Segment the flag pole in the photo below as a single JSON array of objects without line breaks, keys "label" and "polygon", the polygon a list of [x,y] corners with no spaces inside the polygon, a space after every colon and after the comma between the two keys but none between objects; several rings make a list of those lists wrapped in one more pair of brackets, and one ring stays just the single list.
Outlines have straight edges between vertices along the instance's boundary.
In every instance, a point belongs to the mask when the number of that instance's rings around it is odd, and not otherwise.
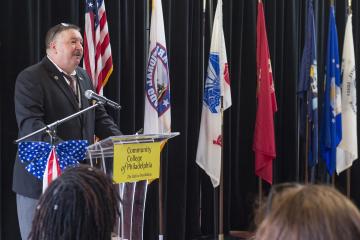
[{"label": "flag pole", "polygon": [[[262,203],[262,181],[261,177],[258,177],[258,181],[259,179],[258,184],[259,198],[259,204],[261,207]],[[258,3],[261,3],[261,0],[258,0]]]},{"label": "flag pole", "polygon": [[262,207],[263,202],[262,201],[263,197],[262,194],[263,196],[262,187],[262,181],[261,177],[258,177],[258,183],[259,199],[259,209],[263,208]]},{"label": "flag pole", "polygon": [[[214,188],[214,233],[214,239],[216,239],[220,236],[220,232],[219,229],[220,223],[219,219],[220,215],[218,208],[220,208],[220,203],[219,198],[221,194],[220,192],[221,190],[221,184],[219,188]],[[213,29],[214,13],[214,5],[213,0],[209,0],[209,25],[210,29]],[[222,110],[222,98],[221,96],[221,112]],[[222,154],[221,156],[221,165],[222,163]],[[222,146],[221,148],[221,155],[222,153]],[[220,185],[221,183],[221,178],[220,180]],[[222,175],[221,173],[220,171],[220,175]]]},{"label": "flag pole", "polygon": [[213,0],[209,0],[209,25],[210,29],[213,29],[213,26],[214,12]]},{"label": "flag pole", "polygon": [[159,240],[164,240],[166,239],[165,234],[165,230],[163,218],[163,197],[162,199],[163,193],[162,187],[163,177],[162,164],[160,164],[160,169],[158,187],[158,194],[159,200],[158,198],[159,204]]},{"label": "flag pole", "polygon": [[[201,28],[202,33],[202,37],[201,56],[202,54],[201,63],[202,68],[201,77],[202,81],[201,90],[201,96],[200,100],[201,100],[200,104],[202,104],[203,98],[203,93],[205,77],[205,36],[206,12],[206,1],[208,0],[203,0],[202,19],[202,26],[201,24],[202,30]],[[199,216],[199,225],[201,228],[202,224],[202,192],[201,183],[200,181],[199,202],[200,209]]]},{"label": "flag pole", "polygon": [[297,116],[296,121],[297,121],[296,124],[297,129],[296,134],[296,151],[295,168],[296,174],[295,178],[296,182],[299,182],[300,180],[300,142],[300,124],[301,120],[300,113],[300,99],[298,95],[296,98],[297,100],[295,104]]},{"label": "flag pole", "polygon": [[[162,196],[163,192],[162,187],[162,177],[163,173],[161,165],[160,166],[159,178],[158,185],[158,193],[159,219],[159,240],[161,240],[165,239],[164,237],[165,233],[163,217],[163,205]],[[147,2],[146,0],[146,30],[147,34],[145,36],[145,54],[147,60],[148,58],[148,52],[150,41],[150,11],[151,13],[150,4],[153,5],[152,0],[148,0]]]},{"label": "flag pole", "polygon": [[351,188],[351,168],[348,168],[346,172],[347,176],[346,180],[347,182],[346,189],[347,197],[350,198]]},{"label": "flag pole", "polygon": [[221,134],[222,138],[221,143],[221,163],[220,182],[219,201],[219,234],[218,239],[220,240],[224,240],[223,223],[223,195],[224,189],[223,176],[224,169],[223,171],[224,164],[223,160],[224,150],[223,152],[224,144],[224,136],[223,132],[224,120],[224,115],[223,100],[223,96],[221,96],[221,110],[220,108],[221,114]]},{"label": "flag pole", "polygon": [[296,182],[299,182],[300,180],[300,143],[300,106],[300,101],[298,96],[297,95],[297,100],[295,106],[296,104],[297,121],[296,125],[297,129],[296,135],[296,161],[295,166],[296,170],[296,174],[295,178]]},{"label": "flag pole", "polygon": [[202,89],[204,89],[205,70],[205,37],[206,15],[206,0],[203,0],[203,4],[202,21],[202,49],[202,71],[201,75],[202,79]]},{"label": "flag pole", "polygon": [[305,184],[308,184],[308,159],[309,143],[309,117],[307,113],[306,118],[306,135],[305,150],[306,148],[305,153],[305,178],[304,180]]},{"label": "flag pole", "polygon": [[[214,223],[213,221],[214,227],[214,239],[218,239],[217,238],[219,234],[219,214],[218,210],[219,206],[219,188],[214,188],[213,195],[214,204],[213,202]],[[214,10],[213,1],[214,0],[209,0],[209,28],[212,29],[213,29]],[[221,107],[222,109],[222,104]],[[221,150],[222,152],[222,147]]]},{"label": "flag pole", "polygon": [[213,222],[214,226],[214,239],[217,239],[219,234],[219,216],[218,211],[219,205],[218,203],[219,191],[218,189],[220,188],[216,187],[218,188],[214,188],[213,195],[214,200],[213,205],[213,210],[214,218]]},{"label": "flag pole", "polygon": [[[346,189],[347,197],[350,198],[351,188],[351,167],[349,167],[346,171]],[[352,2],[351,0],[348,0],[348,15],[351,14],[352,14],[352,10],[351,6]]]}]

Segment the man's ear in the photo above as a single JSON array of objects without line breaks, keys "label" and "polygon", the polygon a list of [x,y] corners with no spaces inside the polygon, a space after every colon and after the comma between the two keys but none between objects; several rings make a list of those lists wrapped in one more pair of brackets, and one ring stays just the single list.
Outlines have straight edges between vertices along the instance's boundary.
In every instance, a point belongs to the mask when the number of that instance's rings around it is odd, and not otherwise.
[{"label": "man's ear", "polygon": [[55,41],[51,41],[49,44],[49,49],[51,49],[51,50],[56,52],[56,50],[57,50]]}]

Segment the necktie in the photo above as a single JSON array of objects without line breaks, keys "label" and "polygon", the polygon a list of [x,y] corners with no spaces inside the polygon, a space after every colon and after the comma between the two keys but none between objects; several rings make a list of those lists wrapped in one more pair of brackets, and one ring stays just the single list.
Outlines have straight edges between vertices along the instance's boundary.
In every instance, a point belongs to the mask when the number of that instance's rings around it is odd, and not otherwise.
[{"label": "necktie", "polygon": [[65,78],[69,81],[69,86],[70,86],[72,90],[76,97],[77,95],[77,85],[76,76],[74,75],[70,75],[64,74]]},{"label": "necktie", "polygon": [[78,90],[77,78],[76,75],[70,75],[64,74],[64,77],[69,81],[69,85],[73,92],[76,100],[78,104],[78,106],[80,109],[82,105],[81,101],[80,92]]}]

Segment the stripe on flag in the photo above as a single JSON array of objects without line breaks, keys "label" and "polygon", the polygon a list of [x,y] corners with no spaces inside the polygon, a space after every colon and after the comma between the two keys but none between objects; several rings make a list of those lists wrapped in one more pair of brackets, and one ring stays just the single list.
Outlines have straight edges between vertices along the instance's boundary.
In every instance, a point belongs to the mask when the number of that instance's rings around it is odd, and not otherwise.
[{"label": "stripe on flag", "polygon": [[60,171],[59,161],[57,155],[56,156],[55,146],[53,146],[51,151],[50,151],[45,170],[43,177],[43,193],[50,184],[53,181],[59,176],[61,175],[61,169]]}]

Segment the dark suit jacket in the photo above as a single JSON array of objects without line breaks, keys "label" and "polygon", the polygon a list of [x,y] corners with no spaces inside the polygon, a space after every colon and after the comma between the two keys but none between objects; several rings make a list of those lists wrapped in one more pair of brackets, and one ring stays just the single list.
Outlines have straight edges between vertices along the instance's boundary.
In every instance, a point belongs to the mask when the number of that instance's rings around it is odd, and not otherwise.
[{"label": "dark suit jacket", "polygon": [[[49,124],[79,111],[79,107],[75,96],[70,87],[66,82],[62,74],[48,58],[44,57],[41,62],[27,68],[20,73],[17,78],[15,88],[15,110],[17,122],[19,130],[19,138],[24,136]],[[102,106],[92,110],[88,111],[79,117],[70,120],[58,126],[56,132],[60,140],[68,140],[83,139],[88,140],[90,145],[93,142],[94,134],[101,138],[105,138],[114,135],[122,134]],[[42,190],[42,182],[25,170],[25,164],[22,164],[18,158],[16,158],[14,167],[13,182],[13,189],[16,193],[33,198],[38,198]],[[92,83],[86,72],[79,66],[76,70],[78,78],[78,83],[81,93],[82,108],[88,107],[91,103],[84,96],[84,92],[89,89],[93,90]],[[25,141],[49,141],[49,136],[45,133],[38,134]]]}]

